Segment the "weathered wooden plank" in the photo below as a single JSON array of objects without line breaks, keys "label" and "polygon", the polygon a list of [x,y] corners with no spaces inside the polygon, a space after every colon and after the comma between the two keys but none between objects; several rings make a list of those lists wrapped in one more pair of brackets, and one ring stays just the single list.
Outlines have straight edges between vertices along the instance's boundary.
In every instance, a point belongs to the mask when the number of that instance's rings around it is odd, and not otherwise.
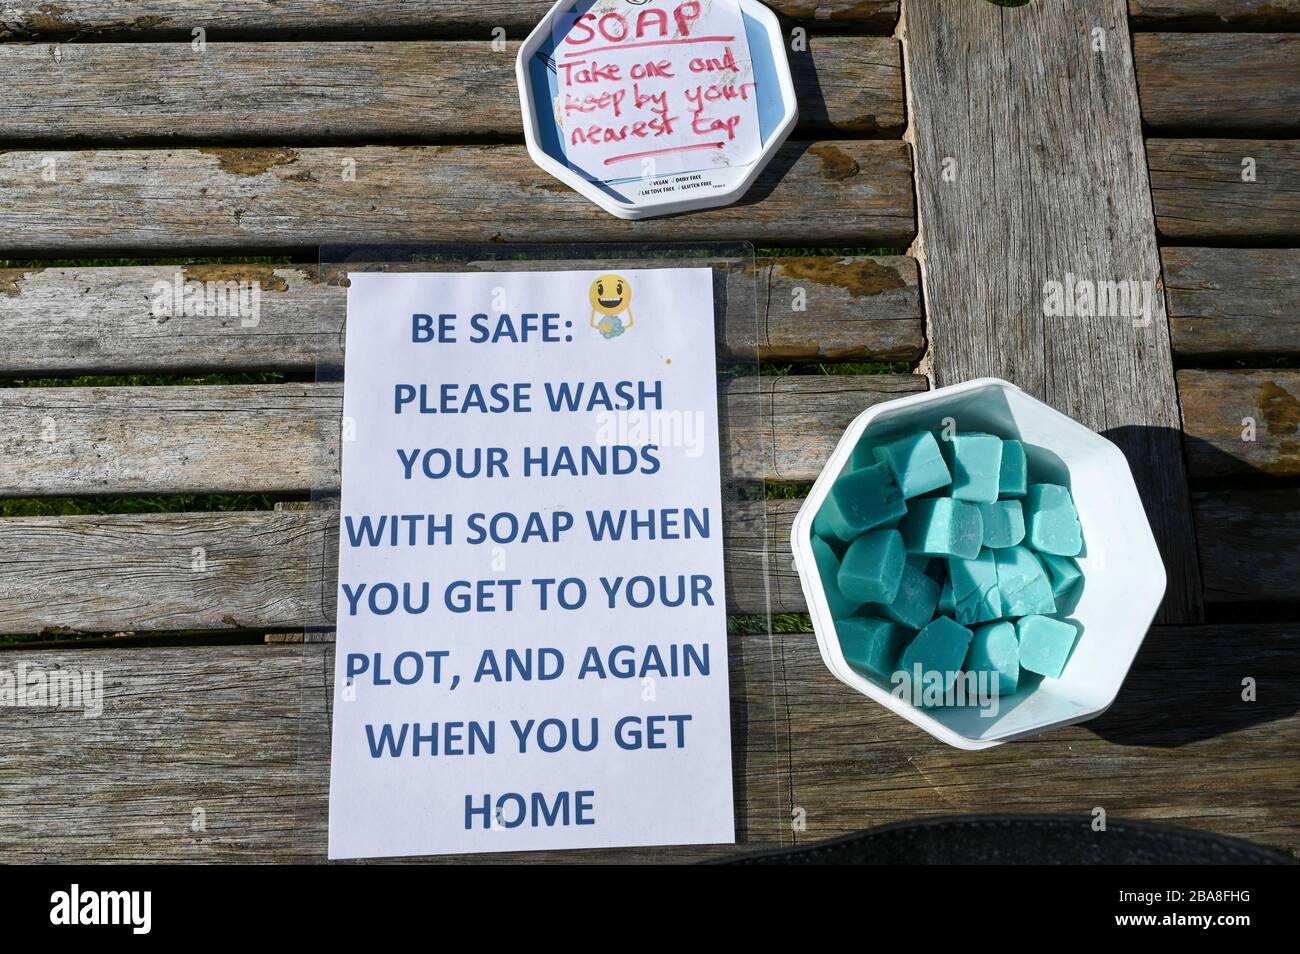
[{"label": "weathered wooden plank", "polygon": [[1193,496],[1206,598],[1209,602],[1258,604],[1271,603],[1292,603],[1300,601],[1300,573],[1295,572],[1300,563],[1300,490],[1287,488],[1240,491],[1197,491]]},{"label": "weathered wooden plank", "polygon": [[[190,40],[193,28],[203,27],[211,40],[291,35],[388,37],[416,35],[492,37],[498,27],[514,37],[528,34],[553,4],[550,0],[273,0],[136,0],[126,7],[118,0],[62,0],[57,4],[36,4],[19,9],[5,8],[0,16],[0,39],[106,38],[119,36],[125,39],[160,38]],[[897,17],[898,0],[774,0],[768,5],[784,17],[839,29],[853,29],[889,33]]]},{"label": "weathered wooden plank", "polygon": [[1300,34],[1152,34],[1140,33],[1133,36],[1134,59],[1143,121],[1150,130],[1163,134],[1184,132],[1290,136],[1300,130]]},{"label": "weathered wooden plank", "polygon": [[[104,862],[325,861],[327,827],[332,646],[313,644],[296,647],[239,647],[0,653],[0,668],[54,669],[103,672],[103,714],[89,719],[80,710],[3,707],[0,712],[6,743],[0,750],[0,840],[10,861],[78,860]],[[686,861],[792,842],[784,765],[785,718],[777,706],[769,638],[757,636],[734,639],[729,656],[738,846],[502,855],[477,858],[481,861]]]},{"label": "weathered wooden plank", "polygon": [[[810,635],[733,637],[730,666],[738,825],[743,846],[819,840],[866,826],[918,817],[981,811],[1076,812],[1087,819],[1100,806],[1112,817],[1151,819],[1232,834],[1285,849],[1300,849],[1294,769],[1300,750],[1296,627],[1275,626],[1154,629],[1114,707],[1101,719],[978,754],[953,750],[837,682],[825,669]],[[325,853],[332,645],[12,652],[0,653],[0,665],[104,671],[104,715],[87,720],[79,710],[0,708],[8,744],[0,749],[0,837],[14,861],[320,861]],[[514,856],[514,860],[685,860],[723,850],[657,849]],[[1248,674],[1257,680],[1258,702],[1241,702],[1241,679]]]},{"label": "weathered wooden plank", "polygon": [[31,633],[70,629],[82,632],[130,632],[295,627],[310,624],[318,608],[309,604],[310,588],[337,559],[337,525],[328,513],[239,512],[235,513],[116,515],[57,518],[40,517],[0,519],[0,632]]},{"label": "weathered wooden plank", "polygon": [[1300,251],[1293,249],[1255,249],[1164,247],[1161,252],[1173,347],[1177,354],[1188,358],[1293,355],[1300,351]]},{"label": "weathered wooden plank", "polygon": [[[901,23],[917,169],[920,260],[935,382],[940,386],[989,375],[1009,380],[1115,441],[1129,459],[1169,573],[1162,621],[1195,622],[1201,618],[1199,578],[1179,440],[1179,417],[1147,177],[1124,7],[1121,0],[1048,0],[1010,9],[979,0],[905,0]],[[1151,308],[1111,317],[1085,317],[1052,309],[1051,283],[1074,299],[1079,283],[1144,282]],[[1103,29],[1107,50],[1097,54],[1086,38]]]},{"label": "weathered wooden plank", "polygon": [[[792,690],[787,695],[791,724],[791,789],[796,812],[802,808],[807,829],[796,833],[799,842],[819,840],[866,827],[932,815],[983,811],[1069,813],[1090,821],[1099,806],[1112,818],[1145,819],[1224,833],[1294,851],[1300,849],[1300,800],[1294,780],[1300,752],[1299,629],[1293,625],[1153,628],[1114,706],[1101,718],[981,752],[965,752],[948,747],[839,683],[799,638],[783,638],[780,665]],[[1242,679],[1257,679],[1258,702],[1242,702]]]},{"label": "weathered wooden plank", "polygon": [[1127,0],[1135,29],[1171,28],[1192,30],[1207,29],[1257,30],[1293,29],[1300,25],[1300,0]]},{"label": "weathered wooden plank", "polygon": [[[212,40],[255,39],[268,36],[354,36],[370,38],[417,35],[489,38],[498,26],[512,36],[525,36],[551,6],[550,0],[285,0],[272,4],[262,0],[144,0],[124,7],[116,0],[64,0],[56,6],[44,5],[0,11],[0,39],[151,39],[190,40],[193,28],[202,26]],[[1295,0],[1127,0],[1135,28],[1251,30],[1291,29],[1300,24],[1300,3]],[[890,33],[898,16],[898,0],[775,0],[768,4],[781,16],[823,28]]]},{"label": "weathered wooden plank", "polygon": [[[310,372],[318,362],[340,361],[346,302],[342,287],[322,281],[316,266],[225,265],[0,269],[0,374],[116,373],[267,369]],[[795,257],[759,260],[756,273],[737,262],[709,262],[726,273],[719,283],[717,341],[722,356],[746,360],[915,360],[924,344],[915,261],[908,256],[864,257]],[[246,308],[204,308],[218,313],[191,314],[173,306],[177,275],[182,282],[244,283]],[[466,267],[503,268],[502,262],[483,262]],[[514,261],[507,267],[520,270],[541,266]],[[584,269],[589,263],[577,261],[565,266]],[[252,288],[257,290],[257,309],[253,310]]]},{"label": "weathered wooden plank", "polygon": [[816,479],[849,423],[868,407],[886,401],[927,390],[927,380],[919,375],[856,375],[803,375],[738,378],[725,385],[725,408],[730,422],[729,433],[724,435],[723,474],[778,482],[810,482]]},{"label": "weathered wooden plank", "polygon": [[[285,385],[243,385],[0,389],[0,496],[130,493],[179,494],[233,491],[290,493],[337,487],[341,386],[290,383]],[[745,376],[722,383],[723,476],[793,482],[814,480],[848,423],[864,409],[882,401],[925,390],[927,381],[920,375],[865,375]]]},{"label": "weathered wooden plank", "polygon": [[[172,630],[275,629],[330,625],[314,593],[332,593],[336,579],[337,523],[330,511],[278,511],[272,512],[126,515],[0,519],[0,632],[156,632]],[[1300,492],[1285,490],[1194,492],[1192,501],[1207,602],[1286,602],[1300,599]],[[724,513],[728,612],[750,614],[806,612],[806,604],[785,546],[800,499],[728,504]]]},{"label": "weathered wooden plank", "polygon": [[[0,133],[7,144],[35,141],[50,143],[155,141],[257,143],[413,141],[428,142],[470,137],[523,138],[515,73],[516,42],[399,42],[214,43],[197,50],[185,43],[0,44],[0,82],[10,93],[0,105]],[[898,136],[903,126],[901,66],[897,41],[882,37],[813,37],[804,50],[790,54],[805,133],[834,131],[854,135]]]},{"label": "weathered wooden plank", "polygon": [[130,493],[203,493],[230,490],[302,492],[337,473],[341,387],[307,385],[117,388],[0,388],[0,415],[7,425],[0,433],[0,495]]},{"label": "weathered wooden plank", "polygon": [[295,149],[286,147],[0,153],[0,250],[31,254],[129,250],[163,252],[265,249],[305,250],[325,244],[415,242],[538,242],[743,239],[775,244],[906,245],[914,232],[910,152],[902,142],[860,140],[786,144],[740,204],[685,216],[627,222],[609,215],[536,167],[521,146],[367,146]]},{"label": "weathered wooden plank", "polygon": [[[920,314],[920,297],[916,261],[910,256],[829,258],[793,256],[759,261],[758,341],[754,350],[759,360],[858,360],[866,358],[907,362],[919,357],[924,345],[924,326]],[[726,347],[735,356],[748,357],[751,350],[744,340],[742,328]]]},{"label": "weathered wooden plank", "polygon": [[1268,245],[1291,244],[1300,232],[1300,140],[1168,139],[1151,138],[1146,143],[1157,230],[1161,238],[1182,243],[1224,243],[1242,245]]},{"label": "weathered wooden plank", "polygon": [[[332,617],[320,608],[331,607],[337,578],[338,525],[336,512],[320,509],[266,511],[9,518],[0,520],[0,633],[105,632],[153,632],[173,630],[282,629],[332,626]],[[723,516],[728,611],[755,614],[776,613],[802,612],[807,608],[788,554],[789,531],[799,499],[727,503]]]},{"label": "weathered wooden plank", "polygon": [[1300,371],[1280,369],[1256,370],[1179,371],[1178,384],[1182,405],[1188,473],[1193,479],[1250,475],[1287,476],[1300,475]]}]

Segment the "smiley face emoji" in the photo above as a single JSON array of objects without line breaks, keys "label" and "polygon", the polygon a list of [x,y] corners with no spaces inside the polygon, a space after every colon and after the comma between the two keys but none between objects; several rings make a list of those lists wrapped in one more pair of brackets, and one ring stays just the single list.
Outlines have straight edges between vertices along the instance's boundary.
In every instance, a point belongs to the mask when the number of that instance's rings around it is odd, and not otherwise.
[{"label": "smiley face emoji", "polygon": [[[602,334],[607,339],[616,337],[632,326],[634,320],[631,309],[632,293],[631,286],[624,277],[614,274],[606,274],[600,276],[593,282],[589,292],[589,297],[592,307],[591,326]],[[626,314],[626,322],[621,316]]]}]

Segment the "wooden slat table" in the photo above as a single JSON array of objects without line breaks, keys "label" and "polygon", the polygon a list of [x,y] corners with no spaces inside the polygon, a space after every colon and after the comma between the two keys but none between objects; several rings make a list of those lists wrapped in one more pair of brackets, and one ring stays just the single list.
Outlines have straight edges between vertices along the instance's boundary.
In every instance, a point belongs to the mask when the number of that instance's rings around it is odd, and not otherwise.
[{"label": "wooden slat table", "polygon": [[[45,140],[53,123],[61,125],[60,138],[106,141],[148,140],[286,144],[301,141],[429,140],[517,136],[520,120],[514,68],[519,43],[482,41],[403,41],[368,43],[335,41],[298,43],[214,43],[202,57],[193,55],[190,43],[104,43],[64,45],[52,78],[50,48],[44,44],[0,46],[0,72],[14,95],[0,109],[0,120],[10,141]],[[887,37],[816,37],[791,62],[799,81],[801,131],[809,134],[831,132],[899,137],[904,123],[898,44]],[[139,76],[145,71],[171,74],[165,89],[140,85]]]},{"label": "wooden slat table", "polygon": [[[15,39],[117,38],[151,38],[161,36],[189,41],[194,26],[203,26],[215,38],[228,39],[287,35],[405,36],[428,33],[440,36],[485,37],[500,29],[512,36],[526,35],[553,5],[549,0],[280,0],[138,0],[127,9],[113,0],[63,0],[57,7],[10,10],[5,15],[3,36]],[[787,20],[850,32],[890,33],[898,13],[898,0],[778,0],[768,5]]]},{"label": "wooden slat table", "polygon": [[[325,847],[332,645],[293,636],[318,621],[311,586],[333,592],[335,516],[303,503],[311,488],[335,483],[339,388],[310,381],[317,361],[339,358],[344,299],[312,263],[319,242],[746,240],[773,250],[750,271],[724,267],[721,287],[746,306],[719,314],[719,356],[789,366],[790,374],[732,380],[722,406],[762,409],[730,426],[723,466],[782,488],[783,498],[730,505],[724,518],[729,613],[806,611],[784,544],[799,500],[849,419],[869,404],[978,374],[1002,374],[1124,442],[1143,480],[1174,580],[1165,625],[1154,627],[1117,702],[1103,718],[978,754],[954,751],[837,683],[822,664],[810,634],[755,634],[739,620],[730,655],[739,850],[809,841],[916,816],[997,810],[1107,812],[1230,833],[1300,853],[1300,579],[1299,158],[1295,139],[1297,0],[1032,0],[1027,8],[992,8],[980,0],[776,0],[770,4],[809,44],[792,55],[803,117],[792,143],[741,205],[689,216],[629,224],[608,217],[533,167],[520,143],[513,53],[550,0],[146,0],[69,0],[0,14],[0,248],[18,262],[0,270],[0,499],[33,500],[0,522],[0,631],[34,638],[0,650],[0,665],[103,670],[104,715],[0,708],[0,844],[7,859],[26,861],[323,861]],[[1164,294],[1150,326],[1067,327],[1043,319],[1040,284],[1068,269],[1102,279],[1156,277]],[[155,316],[152,287],[175,278],[260,283],[261,321]],[[242,510],[131,512],[133,499],[240,493]],[[733,850],[704,847],[528,856],[528,860],[693,860]],[[74,496],[84,515],[42,515],[44,502]],[[1257,702],[1242,702],[1242,679],[1256,679]],[[258,374],[258,384],[204,376]]]},{"label": "wooden slat table", "polygon": [[[1203,615],[1195,546],[1178,438],[1178,412],[1167,320],[1157,295],[1153,313],[1088,320],[1049,314],[1043,298],[1048,284],[1082,281],[1143,281],[1154,290],[1160,271],[1123,3],[1114,0],[1069,4],[1042,2],[1017,10],[1014,29],[1001,29],[1009,14],[991,4],[918,0],[905,6],[906,61],[912,93],[918,179],[941,184],[919,190],[920,249],[937,384],[944,385],[989,375],[1012,381],[1074,418],[1111,438],[1127,455],[1165,563],[1169,583],[1161,617],[1166,622],[1198,622]],[[1106,56],[1076,37],[1100,34]],[[1043,96],[1043,88],[1071,88],[1070,96]],[[996,81],[999,95],[983,97],[978,92]],[[1007,62],[1033,66],[1007,73]],[[1016,142],[1016,149],[994,148],[1003,141]]]},{"label": "wooden slat table", "polygon": [[744,239],[771,244],[906,245],[914,231],[910,160],[905,144],[896,141],[836,140],[788,143],[760,175],[747,202],[676,219],[617,220],[533,166],[523,145],[473,145],[76,150],[52,154],[56,189],[43,187],[49,152],[13,150],[0,155],[0,250],[13,254],[136,253],[301,251],[324,244],[429,241],[431,222],[438,222],[437,238],[446,242],[701,241]]},{"label": "wooden slat table", "polygon": [[[313,372],[318,361],[335,363],[341,358],[345,305],[344,289],[322,280],[317,265],[196,265],[183,266],[39,267],[0,269],[0,322],[7,332],[0,342],[0,373],[11,375],[142,372],[169,373],[211,370],[262,370]],[[915,260],[906,256],[788,256],[757,261],[757,275],[740,270],[728,273],[728,296],[758,297],[753,313],[727,312],[718,325],[717,346],[724,357],[742,361],[877,360],[912,362],[920,357],[924,345]],[[248,325],[234,318],[179,316],[160,323],[151,310],[156,282],[172,283],[178,270],[185,282],[257,282],[261,292],[259,322]],[[789,306],[797,289],[811,290],[817,307],[795,312]]]}]

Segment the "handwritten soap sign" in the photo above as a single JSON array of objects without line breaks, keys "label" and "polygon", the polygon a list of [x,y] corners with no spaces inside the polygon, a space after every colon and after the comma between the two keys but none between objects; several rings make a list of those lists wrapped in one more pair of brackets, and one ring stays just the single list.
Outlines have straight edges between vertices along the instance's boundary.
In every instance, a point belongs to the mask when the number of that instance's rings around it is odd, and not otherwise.
[{"label": "handwritten soap sign", "polygon": [[598,0],[584,12],[567,15],[557,21],[553,60],[558,75],[557,113],[569,165],[596,181],[662,176],[752,164],[762,151],[753,65],[739,0]]},{"label": "handwritten soap sign", "polygon": [[712,281],[709,268],[593,272],[352,274],[348,290],[336,661],[328,855],[340,858],[734,841]]}]

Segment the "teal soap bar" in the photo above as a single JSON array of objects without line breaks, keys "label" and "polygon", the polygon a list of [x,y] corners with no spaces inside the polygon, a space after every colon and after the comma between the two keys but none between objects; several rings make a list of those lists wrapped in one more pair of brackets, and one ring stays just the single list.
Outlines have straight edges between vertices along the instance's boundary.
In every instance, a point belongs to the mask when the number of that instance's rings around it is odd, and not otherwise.
[{"label": "teal soap bar", "polygon": [[955,615],[955,601],[951,577],[944,580],[936,610],[939,614]]},{"label": "teal soap bar", "polygon": [[952,478],[934,435],[928,431],[919,431],[896,439],[875,447],[873,452],[876,459],[887,465],[902,491],[904,498],[909,499],[949,485]]},{"label": "teal soap bar", "polygon": [[945,438],[942,443],[944,455],[951,473],[951,494],[953,498],[978,503],[989,503],[997,500],[999,495],[1002,449],[1003,441],[996,436],[982,433],[958,433]]},{"label": "teal soap bar", "polygon": [[1020,666],[1020,648],[1015,626],[1008,621],[999,621],[980,626],[974,629],[966,665],[967,671],[996,673],[999,694],[1013,693],[1018,685]]},{"label": "teal soap bar", "polygon": [[1042,565],[1033,552],[1022,545],[999,550],[993,550],[997,571],[998,589],[1002,599],[1003,614],[1012,617],[1036,614],[1050,614],[1057,611],[1050,582]]},{"label": "teal soap bar", "polygon": [[1083,577],[1082,573],[1075,560],[1070,557],[1058,556],[1047,553],[1039,553],[1038,557],[1048,572],[1054,597],[1061,598],[1068,594]]},{"label": "teal soap bar", "polygon": [[1064,486],[1052,484],[1031,484],[1028,489],[1025,501],[1025,513],[1028,543],[1035,549],[1041,552],[1062,556],[1076,556],[1081,552],[1083,545],[1082,531],[1077,513],[1070,491]]},{"label": "teal soap bar", "polygon": [[1025,528],[1022,505],[1019,500],[1010,499],[978,504],[983,524],[983,546],[987,548],[1000,549],[1016,545],[1022,542],[1025,536]]},{"label": "teal soap bar", "polygon": [[836,621],[836,629],[844,657],[853,668],[865,674],[875,675],[888,680],[895,670],[902,650],[909,640],[910,632],[895,622],[864,616],[853,616]]},{"label": "teal soap bar", "polygon": [[1040,615],[1030,615],[1019,620],[1016,625],[1019,641],[1020,663],[1026,670],[1054,678],[1060,677],[1076,640],[1077,630],[1074,624]]},{"label": "teal soap bar", "polygon": [[1027,459],[1023,443],[1017,440],[1004,440],[999,479],[999,496],[1005,498],[1019,498],[1026,495],[1028,483]]},{"label": "teal soap bar", "polygon": [[935,497],[909,501],[907,515],[902,518],[898,528],[902,534],[907,552],[935,556],[956,556],[969,559],[978,556],[983,537],[982,521],[978,508],[969,502],[943,497]]},{"label": "teal soap bar", "polygon": [[923,687],[927,681],[935,681],[935,677],[929,674],[940,673],[945,691],[953,685],[959,676],[973,635],[971,631],[945,616],[939,616],[922,629],[903,651],[898,667],[916,684],[916,666],[920,666],[920,682]]},{"label": "teal soap bar", "polygon": [[1003,603],[999,588],[999,578],[993,550],[984,549],[973,559],[950,558],[948,562],[950,582],[952,586],[954,605],[953,615],[958,623],[965,624],[984,622],[997,619],[1004,615]]},{"label": "teal soap bar", "polygon": [[838,578],[840,591],[851,600],[891,603],[897,595],[901,583],[906,556],[901,535],[896,529],[884,529],[867,532],[853,541],[840,564]]},{"label": "teal soap bar", "polygon": [[814,520],[813,531],[823,538],[833,538],[847,544],[868,530],[895,522],[906,513],[907,508],[900,489],[887,466],[883,464],[876,464],[841,475],[834,483]]},{"label": "teal soap bar", "polygon": [[933,618],[940,593],[940,586],[915,563],[913,557],[909,557],[904,564],[899,587],[895,598],[887,603],[871,604],[870,608],[914,631],[922,628]]},{"label": "teal soap bar", "polygon": [[850,599],[841,592],[838,582],[838,576],[840,568],[840,560],[828,542],[814,535],[811,540],[813,554],[818,572],[832,617],[836,619],[849,616],[856,612],[865,601]]}]

